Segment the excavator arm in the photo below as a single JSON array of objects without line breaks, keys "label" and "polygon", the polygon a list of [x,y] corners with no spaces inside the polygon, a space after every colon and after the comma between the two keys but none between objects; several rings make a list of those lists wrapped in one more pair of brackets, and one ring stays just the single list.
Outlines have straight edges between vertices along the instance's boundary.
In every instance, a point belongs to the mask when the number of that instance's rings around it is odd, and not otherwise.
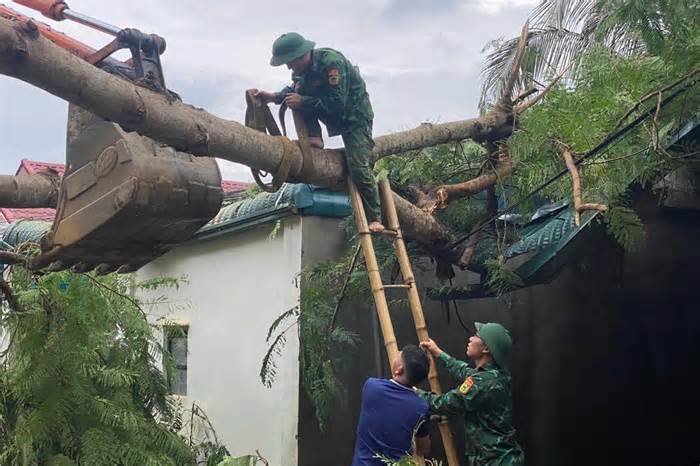
[{"label": "excavator arm", "polygon": [[[218,213],[223,198],[220,173],[214,159],[198,157],[177,151],[101,118],[70,103],[68,115],[66,170],[60,186],[55,219],[51,229],[41,240],[41,253],[30,262],[29,268],[59,270],[70,267],[74,271],[94,270],[99,273],[134,271],[169,250],[174,245],[187,240]],[[157,35],[143,33],[135,29],[121,29],[70,10],[65,2],[54,0],[23,0],[15,2],[31,8],[54,20],[70,19],[112,35],[114,39],[101,49],[97,50],[0,3],[0,16],[18,22],[33,21],[42,36],[86,61],[120,77],[163,94],[169,99],[178,99],[177,95],[166,89],[160,58],[165,49],[165,41]],[[133,57],[126,63],[109,56],[120,49],[129,49]]]}]

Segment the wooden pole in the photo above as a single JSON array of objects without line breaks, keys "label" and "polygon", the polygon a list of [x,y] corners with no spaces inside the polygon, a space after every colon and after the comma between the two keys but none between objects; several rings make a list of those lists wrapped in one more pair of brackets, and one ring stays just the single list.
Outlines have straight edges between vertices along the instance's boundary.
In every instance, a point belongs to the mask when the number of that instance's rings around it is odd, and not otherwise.
[{"label": "wooden pole", "polygon": [[[388,179],[383,178],[379,183],[382,201],[388,222],[388,228],[396,232],[394,245],[404,283],[409,286],[408,291],[408,298],[419,341],[427,340],[429,336],[414,276],[405,244],[403,240],[400,225]],[[439,427],[445,452],[449,466],[459,466],[459,460],[450,429],[448,421],[444,419],[439,422]],[[429,356],[430,365],[428,377],[431,389],[435,393],[442,393],[434,359],[430,354]]]},{"label": "wooden pole", "polygon": [[357,227],[369,277],[371,290],[374,298],[375,306],[379,321],[390,366],[393,361],[398,355],[397,343],[392,324],[388,306],[374,249],[362,201],[356,187],[352,181],[348,180],[348,185],[350,196],[352,203]]}]

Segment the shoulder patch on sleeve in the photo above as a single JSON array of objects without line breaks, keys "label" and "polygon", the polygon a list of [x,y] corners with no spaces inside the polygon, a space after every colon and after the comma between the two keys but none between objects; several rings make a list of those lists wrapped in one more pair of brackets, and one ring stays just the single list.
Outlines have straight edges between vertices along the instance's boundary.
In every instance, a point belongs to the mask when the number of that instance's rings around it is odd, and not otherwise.
[{"label": "shoulder patch on sleeve", "polygon": [[459,388],[459,392],[464,395],[466,395],[472,387],[474,384],[474,382],[471,376],[466,378],[464,382]]},{"label": "shoulder patch on sleeve", "polygon": [[327,71],[328,79],[328,83],[332,86],[337,86],[340,84],[341,80],[340,71],[338,68],[334,67],[330,67]]}]

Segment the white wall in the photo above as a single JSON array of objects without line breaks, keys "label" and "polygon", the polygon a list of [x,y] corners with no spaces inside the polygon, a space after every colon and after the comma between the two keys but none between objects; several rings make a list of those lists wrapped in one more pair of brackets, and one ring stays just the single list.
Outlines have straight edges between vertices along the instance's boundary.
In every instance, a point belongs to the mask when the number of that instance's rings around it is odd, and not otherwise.
[{"label": "white wall", "polygon": [[296,281],[301,259],[301,218],[291,217],[286,219],[274,238],[269,238],[275,224],[267,224],[250,231],[230,234],[213,239],[180,246],[137,272],[139,279],[161,276],[178,277],[184,273],[190,281],[177,291],[167,292],[169,299],[189,301],[190,309],[170,309],[168,319],[189,322],[188,386],[185,407],[194,401],[204,409],[215,428],[218,436],[234,456],[254,453],[256,448],[274,465],[296,466],[297,462],[298,395],[299,391],[298,343],[296,331],[289,331],[284,353],[278,364],[278,374],[271,390],[264,387],[259,378],[261,362],[267,348],[265,339],[269,326],[279,314],[297,304],[300,292]]}]

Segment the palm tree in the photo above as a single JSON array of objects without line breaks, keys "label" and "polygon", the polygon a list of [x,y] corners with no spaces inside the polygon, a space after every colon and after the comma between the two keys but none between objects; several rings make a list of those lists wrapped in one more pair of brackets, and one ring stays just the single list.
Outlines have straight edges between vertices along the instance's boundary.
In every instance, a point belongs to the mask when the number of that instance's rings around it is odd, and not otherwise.
[{"label": "palm tree", "polygon": [[[581,57],[595,46],[603,46],[615,53],[627,56],[657,49],[674,26],[680,26],[676,19],[692,13],[694,9],[687,0],[543,0],[529,16],[530,27],[525,55],[521,63],[518,81],[513,89],[513,97],[533,87],[544,87],[542,83],[571,66],[565,77],[574,78]],[[502,94],[505,81],[516,53],[518,38],[506,40],[501,39],[487,43],[483,51],[489,51],[482,73],[483,80],[480,107],[483,112]]]}]

